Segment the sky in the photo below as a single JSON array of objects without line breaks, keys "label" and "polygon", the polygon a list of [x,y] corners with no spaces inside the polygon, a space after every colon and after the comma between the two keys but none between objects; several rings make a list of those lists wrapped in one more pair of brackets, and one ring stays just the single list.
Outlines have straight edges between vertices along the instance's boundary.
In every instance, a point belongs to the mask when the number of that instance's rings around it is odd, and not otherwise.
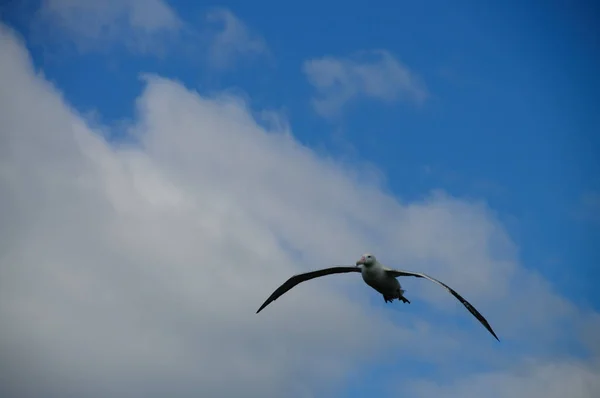
[{"label": "sky", "polygon": [[[600,296],[597,291],[600,227],[600,136],[597,7],[586,1],[542,5],[522,1],[320,2],[232,1],[216,6],[189,1],[143,0],[21,0],[0,3],[0,324],[0,395],[4,397],[347,397],[599,397],[600,391]],[[355,274],[326,277],[296,287],[257,315],[258,306],[291,275],[336,264],[352,264],[367,251],[388,267],[428,273],[456,289],[486,317],[500,338],[498,343],[447,291],[422,279],[399,278],[411,304],[387,303]]]}]

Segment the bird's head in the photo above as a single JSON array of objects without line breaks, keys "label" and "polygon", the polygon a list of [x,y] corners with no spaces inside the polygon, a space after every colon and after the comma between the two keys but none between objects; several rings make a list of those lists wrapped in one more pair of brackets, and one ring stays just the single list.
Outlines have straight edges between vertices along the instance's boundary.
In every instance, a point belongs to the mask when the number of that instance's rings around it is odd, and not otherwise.
[{"label": "bird's head", "polygon": [[365,253],[356,263],[356,266],[363,265],[366,267],[369,267],[375,264],[376,260],[375,256],[369,253]]}]

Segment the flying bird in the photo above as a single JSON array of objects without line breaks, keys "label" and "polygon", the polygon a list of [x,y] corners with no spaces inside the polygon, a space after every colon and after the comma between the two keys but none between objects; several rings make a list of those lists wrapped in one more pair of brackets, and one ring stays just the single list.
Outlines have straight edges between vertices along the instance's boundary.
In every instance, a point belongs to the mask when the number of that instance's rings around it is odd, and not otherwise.
[{"label": "flying bird", "polygon": [[336,266],[294,275],[272,293],[256,312],[257,314],[272,302],[297,285],[303,282],[316,278],[328,275],[354,272],[361,273],[364,282],[382,295],[386,303],[392,302],[395,299],[410,304],[410,302],[404,295],[405,290],[402,289],[400,283],[396,278],[400,276],[410,276],[427,279],[443,287],[463,304],[476,319],[499,341],[497,336],[488,322],[470,303],[454,290],[442,282],[434,278],[422,273],[392,269],[385,266],[378,261],[373,254],[366,253],[357,261],[355,266]]}]

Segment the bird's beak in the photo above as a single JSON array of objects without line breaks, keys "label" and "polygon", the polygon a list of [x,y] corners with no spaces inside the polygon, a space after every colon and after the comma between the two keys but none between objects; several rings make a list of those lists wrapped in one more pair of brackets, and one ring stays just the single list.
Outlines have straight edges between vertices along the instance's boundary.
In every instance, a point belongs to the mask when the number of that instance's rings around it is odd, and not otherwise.
[{"label": "bird's beak", "polygon": [[356,266],[358,266],[364,264],[365,259],[366,258],[362,257],[356,262]]}]

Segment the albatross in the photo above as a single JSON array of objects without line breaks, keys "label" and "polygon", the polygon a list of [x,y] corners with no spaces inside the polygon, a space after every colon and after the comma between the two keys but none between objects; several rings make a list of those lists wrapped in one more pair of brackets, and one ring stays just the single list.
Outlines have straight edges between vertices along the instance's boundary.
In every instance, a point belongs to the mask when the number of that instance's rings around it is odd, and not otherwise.
[{"label": "albatross", "polygon": [[499,341],[498,337],[488,322],[470,303],[454,290],[444,283],[432,277],[422,273],[393,269],[387,267],[380,263],[373,254],[366,253],[357,261],[355,266],[336,266],[308,272],[295,275],[290,278],[272,293],[256,312],[257,314],[272,302],[297,285],[303,282],[320,277],[328,275],[356,272],[362,274],[362,278],[364,282],[382,295],[385,302],[390,304],[395,299],[410,304],[410,302],[404,295],[405,292],[396,278],[402,276],[410,276],[426,279],[443,287],[464,305],[475,318]]}]

